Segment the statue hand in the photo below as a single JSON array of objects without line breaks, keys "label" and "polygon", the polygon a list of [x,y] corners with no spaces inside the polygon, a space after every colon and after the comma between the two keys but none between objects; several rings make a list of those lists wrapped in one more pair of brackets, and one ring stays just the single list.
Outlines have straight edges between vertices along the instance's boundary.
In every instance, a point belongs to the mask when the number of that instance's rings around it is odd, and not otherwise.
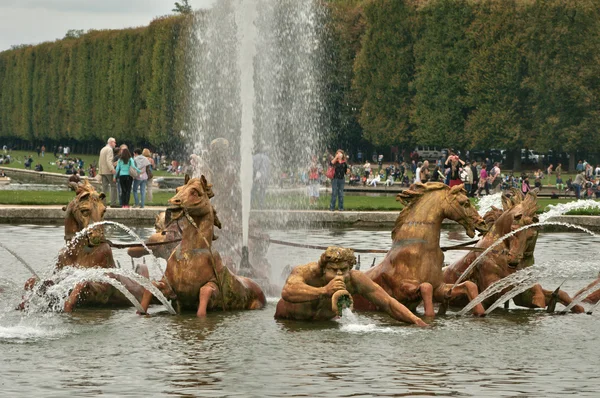
[{"label": "statue hand", "polygon": [[325,294],[330,297],[337,291],[340,290],[346,290],[346,287],[343,279],[341,276],[337,276],[328,283],[325,287]]}]

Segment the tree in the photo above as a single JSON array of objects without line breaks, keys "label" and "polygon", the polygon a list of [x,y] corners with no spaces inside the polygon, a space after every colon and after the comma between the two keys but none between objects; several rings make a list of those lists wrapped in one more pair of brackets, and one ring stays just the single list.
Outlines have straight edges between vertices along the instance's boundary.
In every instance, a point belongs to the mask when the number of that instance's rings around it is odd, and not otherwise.
[{"label": "tree", "polygon": [[75,29],[71,29],[67,31],[64,38],[67,39],[75,39],[79,38],[84,35],[84,30],[78,29],[80,30]]},{"label": "tree", "polygon": [[416,22],[416,13],[414,7],[405,0],[374,0],[365,5],[364,10],[368,25],[360,50],[355,63],[353,87],[357,94],[361,105],[359,120],[364,130],[364,137],[377,146],[391,146],[410,142],[412,127],[409,120],[409,116],[413,94],[410,84],[414,76],[414,59],[413,55],[414,29]]},{"label": "tree", "polygon": [[175,8],[171,11],[176,12],[183,14],[191,14],[192,12],[192,8],[190,4],[189,6],[188,0],[184,0],[180,3],[175,1]]},{"label": "tree", "polygon": [[471,109],[466,102],[467,89],[465,75],[468,68],[470,56],[470,42],[467,37],[467,28],[471,25],[473,17],[471,6],[467,0],[441,0],[431,3],[418,13],[422,28],[415,46],[415,79],[413,83],[415,90],[411,121],[416,126],[413,135],[416,142],[440,147],[467,148],[469,141],[464,133],[465,120]]}]

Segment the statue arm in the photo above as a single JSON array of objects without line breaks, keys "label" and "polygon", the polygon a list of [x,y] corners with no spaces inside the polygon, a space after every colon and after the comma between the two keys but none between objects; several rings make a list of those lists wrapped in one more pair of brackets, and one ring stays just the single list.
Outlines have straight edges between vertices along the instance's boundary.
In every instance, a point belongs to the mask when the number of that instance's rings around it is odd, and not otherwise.
[{"label": "statue arm", "polygon": [[410,310],[388,294],[383,288],[374,282],[361,272],[359,271],[352,271],[352,276],[353,282],[357,290],[357,292],[376,305],[379,309],[384,311],[396,320],[421,326],[427,326],[420,318],[413,314]]},{"label": "statue arm", "polygon": [[316,287],[308,285],[305,280],[304,276],[294,271],[287,280],[282,292],[282,298],[288,302],[297,303],[312,301],[319,299],[327,293],[325,287]]}]

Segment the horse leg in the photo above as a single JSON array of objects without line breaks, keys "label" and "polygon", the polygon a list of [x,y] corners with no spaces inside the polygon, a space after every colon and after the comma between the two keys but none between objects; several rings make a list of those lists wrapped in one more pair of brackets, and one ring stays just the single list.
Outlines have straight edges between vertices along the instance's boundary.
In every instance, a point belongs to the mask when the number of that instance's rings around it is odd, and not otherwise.
[{"label": "horse leg", "polygon": [[[138,314],[143,315],[147,315],[148,308],[152,299],[152,294],[148,289],[143,289],[144,293],[142,294],[142,298],[140,301],[141,306],[144,311],[142,312],[138,311]],[[174,293],[165,282],[164,278],[158,282],[152,282],[153,285],[157,287],[166,298],[173,299],[175,295]]]},{"label": "horse leg", "polygon": [[[476,284],[471,281],[466,281],[455,286],[457,287],[452,288],[453,284],[444,284],[440,286],[440,288],[436,289],[436,293],[435,295],[436,301],[443,302],[449,298],[451,299],[462,295],[466,295],[470,301],[474,300],[479,294],[478,289]],[[485,310],[482,304],[480,303],[475,306],[473,310],[473,314],[481,316],[485,314]]]},{"label": "horse leg", "polygon": [[74,307],[78,300],[79,296],[84,288],[88,285],[85,281],[84,283],[78,283],[75,287],[71,292],[64,305],[64,312],[68,313],[72,312]]},{"label": "horse leg", "polygon": [[[553,295],[553,291],[543,289],[538,283],[530,289],[516,296],[513,300],[516,305],[529,308],[545,308],[550,302]],[[558,294],[558,302],[559,302],[566,307],[572,302],[572,298],[565,292],[559,289]],[[580,305],[576,305],[570,310],[575,313],[582,313],[586,310]],[[543,301],[539,302],[539,296],[542,296]]]},{"label": "horse leg", "polygon": [[199,303],[197,313],[197,317],[205,317],[207,313],[207,307],[211,297],[218,292],[218,288],[215,283],[211,282],[207,282],[204,286],[201,287],[199,295]]},{"label": "horse leg", "polygon": [[420,294],[423,300],[424,310],[424,316],[433,318],[435,316],[435,312],[433,302],[433,294],[434,290],[432,284],[426,282],[419,285]]}]

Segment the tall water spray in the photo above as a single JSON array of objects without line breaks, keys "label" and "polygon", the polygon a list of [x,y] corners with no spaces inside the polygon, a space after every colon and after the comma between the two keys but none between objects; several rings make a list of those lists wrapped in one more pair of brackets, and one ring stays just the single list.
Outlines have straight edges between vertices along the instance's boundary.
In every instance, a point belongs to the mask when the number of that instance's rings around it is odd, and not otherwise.
[{"label": "tall water spray", "polygon": [[[250,212],[253,181],[261,178],[268,184],[274,184],[281,173],[293,171],[308,164],[312,155],[318,154],[321,140],[323,113],[321,66],[322,50],[322,6],[315,0],[220,0],[211,9],[195,13],[195,28],[190,41],[190,97],[186,136],[189,142],[190,162],[194,168],[194,178],[204,174],[212,185],[215,196],[214,204],[223,227],[215,244],[219,251],[237,263],[250,235]],[[271,165],[258,176],[253,167],[253,155],[260,154]]]}]

